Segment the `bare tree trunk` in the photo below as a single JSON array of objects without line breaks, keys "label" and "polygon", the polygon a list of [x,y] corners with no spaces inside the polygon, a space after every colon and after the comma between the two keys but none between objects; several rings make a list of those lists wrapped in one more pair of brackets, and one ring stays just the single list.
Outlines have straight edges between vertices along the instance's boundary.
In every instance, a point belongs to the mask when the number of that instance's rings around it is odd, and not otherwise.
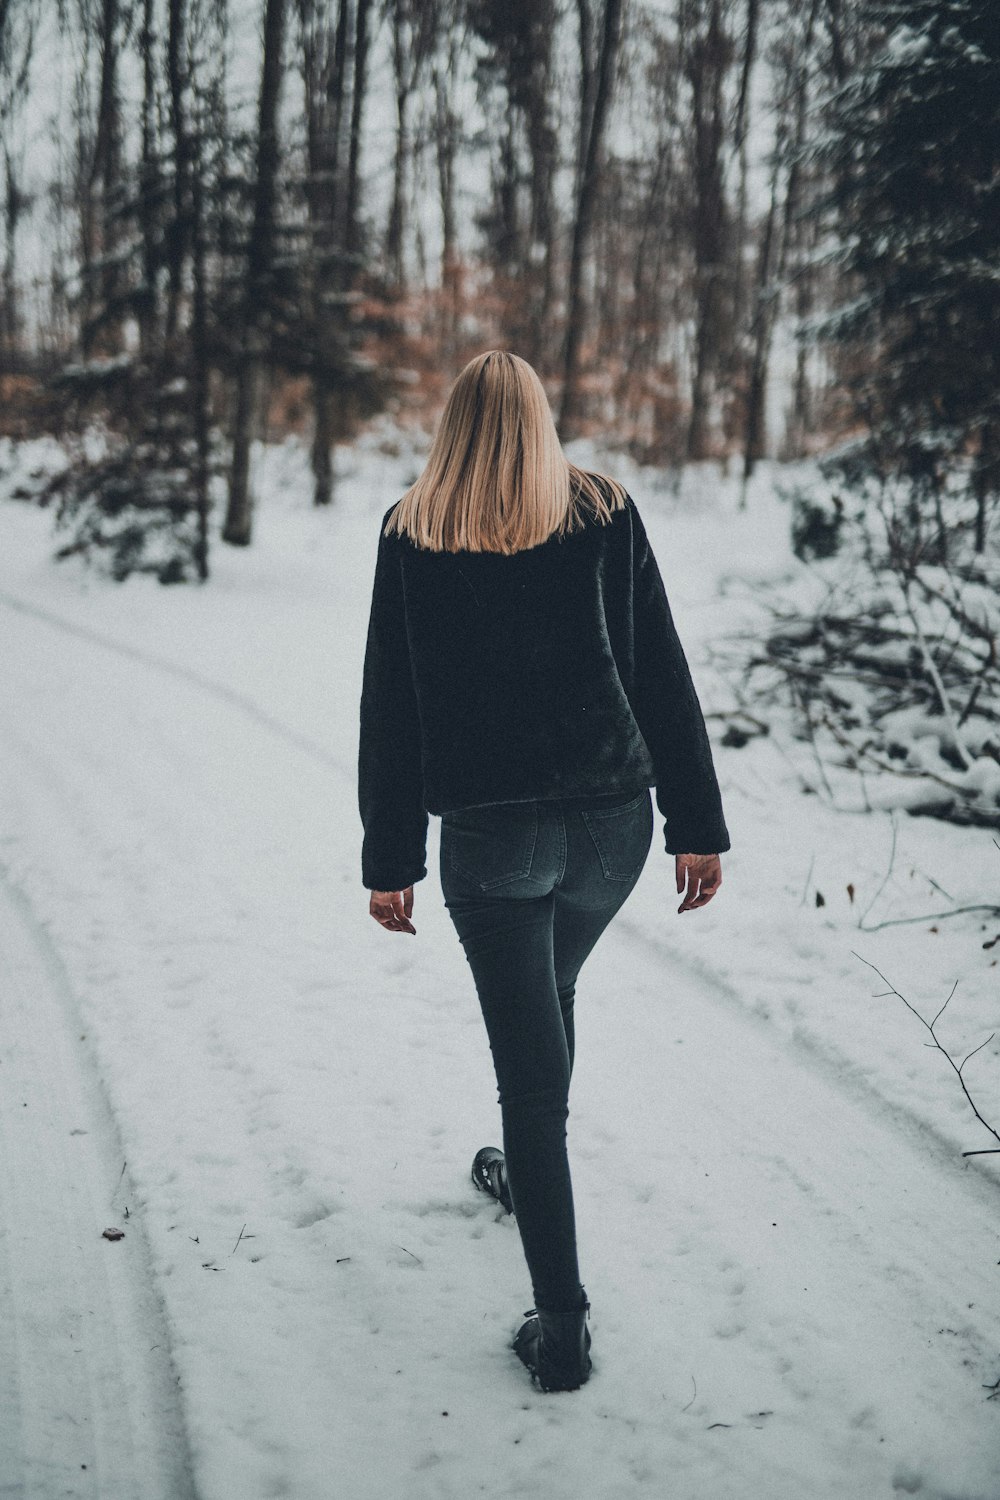
[{"label": "bare tree trunk", "polygon": [[94,268],[98,253],[97,204],[92,177],[93,143],[90,131],[91,119],[90,59],[92,36],[86,13],[81,12],[82,37],[74,80],[74,155],[72,181],[69,187],[69,194],[77,209],[77,255],[79,263],[79,292],[77,300],[77,330],[81,356],[89,359],[92,345],[94,309],[97,301]]},{"label": "bare tree trunk", "polygon": [[709,452],[708,410],[713,378],[721,363],[724,332],[723,291],[727,274],[726,209],[723,182],[724,103],[723,85],[726,63],[726,43],[722,29],[721,0],[711,0],[707,32],[691,43],[686,66],[691,84],[695,163],[694,247],[696,288],[694,369],[692,378],[691,411],[686,447],[688,460],[704,459]]},{"label": "bare tree trunk", "polygon": [[118,200],[121,190],[121,130],[118,87],[119,31],[119,0],[102,0],[100,23],[100,46],[101,68],[96,136],[94,149],[93,176],[99,184],[101,241],[100,284],[101,317],[105,333],[104,346],[110,350],[117,348],[120,311],[117,304],[120,277],[114,254],[120,236],[117,217]]},{"label": "bare tree trunk", "polygon": [[205,111],[201,108],[193,134],[191,156],[191,246],[193,290],[191,327],[195,444],[194,482],[198,521],[198,528],[195,560],[199,579],[204,583],[209,577],[209,523],[210,500],[209,487],[211,448],[208,336],[208,302],[207,251],[204,198],[205,167],[203,149],[206,128]]},{"label": "bare tree trunk", "polygon": [[529,182],[531,209],[525,279],[529,290],[528,357],[531,364],[546,366],[552,363],[545,355],[551,345],[550,322],[554,288],[554,252],[555,214],[553,188],[558,152],[556,134],[550,119],[550,98],[552,87],[551,55],[553,15],[549,24],[534,32],[535,52],[530,70],[531,87],[528,93],[525,113],[530,162]]},{"label": "bare tree trunk", "polygon": [[228,505],[222,539],[234,545],[249,545],[252,538],[252,498],[249,485],[249,453],[257,406],[273,257],[278,163],[277,109],[280,94],[285,23],[285,0],[265,0],[264,25],[264,47],[258,115],[254,210],[247,257],[247,288],[243,311],[242,346],[237,368],[233,444]]},{"label": "bare tree trunk", "polygon": [[188,135],[186,116],[187,77],[184,58],[186,23],[186,0],[168,0],[167,67],[170,124],[173,137],[173,211],[166,233],[166,256],[168,277],[165,334],[168,349],[176,336],[183,285],[183,269],[187,256],[189,232],[189,187],[191,146]]},{"label": "bare tree trunk", "polygon": [[20,320],[18,304],[17,257],[17,233],[23,201],[19,183],[18,168],[6,140],[3,144],[4,178],[3,216],[4,220],[4,259],[2,277],[2,296],[0,300],[0,350],[9,364],[12,360],[18,347],[20,334]]},{"label": "bare tree trunk", "polygon": [[[758,460],[764,456],[766,428],[766,389],[771,346],[799,201],[800,155],[808,120],[808,95],[814,31],[820,0],[812,0],[805,28],[796,54],[789,56],[787,75],[792,84],[794,112],[787,149],[780,135],[776,139],[768,214],[758,266],[755,315],[752,329],[753,351],[748,388],[743,473],[740,508],[746,504],[746,485]],[[778,175],[787,151],[789,163],[782,220],[778,228]]]},{"label": "bare tree trunk", "polygon": [[734,129],[735,145],[739,163],[739,184],[734,243],[737,249],[733,270],[734,277],[733,296],[733,323],[736,328],[742,327],[744,318],[744,264],[742,252],[746,237],[747,207],[749,89],[756,53],[759,13],[759,0],[746,0],[746,17],[742,63]]},{"label": "bare tree trunk", "polygon": [[740,498],[740,509],[746,505],[746,485],[758,460],[764,456],[766,423],[766,391],[769,355],[777,304],[777,291],[772,285],[772,264],[777,214],[778,168],[775,162],[771,180],[769,206],[759,257],[756,293],[756,312],[752,329],[753,346],[748,380],[746,422],[744,440],[743,481]]},{"label": "bare tree trunk", "polygon": [[456,18],[449,15],[446,31],[447,49],[434,67],[435,129],[435,149],[442,232],[441,273],[442,299],[441,340],[446,361],[449,365],[456,356],[460,305],[459,267],[455,197],[455,166],[460,140],[460,120],[455,108],[453,90],[459,60],[459,35]]},{"label": "bare tree trunk", "polygon": [[348,257],[356,256],[359,246],[358,214],[360,187],[360,163],[363,117],[368,82],[369,26],[371,0],[357,0],[354,48],[354,67],[352,85],[352,101],[343,233],[344,249]]},{"label": "bare tree trunk", "polygon": [[595,78],[593,26],[593,18],[590,0],[576,0],[578,33],[579,73],[579,93],[580,105],[575,157],[574,188],[574,198],[579,201],[586,164],[593,112],[593,93]]},{"label": "bare tree trunk", "polygon": [[305,93],[307,160],[306,203],[310,227],[308,257],[314,370],[312,375],[313,433],[310,458],[314,481],[314,504],[326,505],[332,502],[332,404],[330,383],[322,366],[330,317],[327,295],[333,284],[333,259],[336,253],[336,221],[338,194],[341,184],[341,126],[344,108],[349,0],[340,0],[336,24],[332,25],[325,6],[317,8],[313,0],[300,0],[303,34],[303,66]]},{"label": "bare tree trunk", "polygon": [[400,288],[404,280],[403,251],[405,212],[405,174],[411,151],[409,135],[409,103],[413,80],[413,65],[409,50],[409,39],[405,24],[407,9],[396,0],[392,7],[392,53],[395,88],[396,134],[393,170],[393,184],[386,238],[386,260],[392,280]]},{"label": "bare tree trunk", "polygon": [[18,350],[21,334],[20,293],[17,270],[19,225],[29,201],[22,189],[23,148],[19,151],[14,143],[14,128],[28,94],[35,37],[36,13],[28,8],[16,18],[12,0],[0,0],[0,142],[4,171],[3,211],[4,251],[2,274],[0,278],[0,349],[10,361]]},{"label": "bare tree trunk", "polygon": [[[567,320],[563,359],[563,386],[558,428],[563,439],[572,436],[579,414],[579,367],[584,315],[583,264],[592,229],[600,171],[600,157],[606,121],[611,98],[620,36],[622,0],[604,0],[602,34],[592,114],[590,118],[575,210],[567,296]],[[585,107],[589,81],[589,37],[585,37],[583,24],[588,6],[580,0],[581,26],[581,107]]]},{"label": "bare tree trunk", "polygon": [[138,200],[138,214],[143,246],[142,256],[143,282],[138,309],[140,348],[145,358],[150,358],[156,345],[158,324],[157,285],[159,258],[157,227],[160,171],[156,148],[157,117],[156,62],[154,55],[154,0],[143,0],[142,24],[139,33],[138,42],[143,72],[143,91],[141,109],[141,134]]},{"label": "bare tree trunk", "polygon": [[[80,279],[79,312],[80,349],[87,360],[99,346],[99,335],[108,329],[116,288],[116,272],[111,255],[116,233],[112,205],[113,194],[119,190],[118,174],[120,135],[117,73],[118,55],[118,0],[101,0],[97,15],[84,0],[79,0],[78,11],[81,45],[75,83],[76,147],[76,179],[74,190],[79,209]],[[91,44],[96,39],[99,57],[98,95],[92,137],[89,128],[93,104],[89,83]]]},{"label": "bare tree trunk", "polygon": [[308,164],[307,203],[311,226],[311,312],[315,366],[312,382],[314,422],[311,452],[315,505],[329,505],[333,499],[333,450],[344,428],[337,405],[337,379],[329,364],[337,349],[339,323],[346,317],[343,298],[353,279],[352,259],[357,253],[361,134],[367,76],[369,0],[359,0],[353,11],[349,0],[341,0],[336,26],[332,31],[322,12],[314,12],[311,0],[302,0],[304,23]]}]

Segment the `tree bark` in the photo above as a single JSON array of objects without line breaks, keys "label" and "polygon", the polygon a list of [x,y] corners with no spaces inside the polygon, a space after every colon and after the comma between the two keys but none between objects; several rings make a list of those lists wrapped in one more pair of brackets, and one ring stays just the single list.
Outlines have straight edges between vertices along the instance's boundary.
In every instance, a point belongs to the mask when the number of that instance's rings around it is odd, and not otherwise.
[{"label": "tree bark", "polygon": [[146,360],[152,357],[158,341],[157,279],[159,266],[159,256],[157,226],[160,170],[156,151],[157,115],[156,71],[153,44],[154,0],[143,0],[142,22],[138,37],[138,43],[143,73],[143,88],[140,129],[140,159],[138,193],[138,215],[142,246],[143,285],[141,290],[138,312],[141,353]]},{"label": "tree bark", "polygon": [[734,243],[739,249],[734,262],[733,323],[736,328],[742,327],[744,319],[744,263],[741,251],[746,239],[747,207],[749,89],[756,55],[759,20],[759,0],[746,0],[746,17],[742,60],[734,130],[735,146],[739,164],[739,186]]},{"label": "tree bark", "polygon": [[[758,460],[764,456],[766,441],[766,388],[773,333],[779,310],[780,290],[784,280],[799,201],[801,151],[808,123],[808,104],[813,38],[820,0],[812,0],[798,51],[789,57],[788,75],[793,99],[793,115],[787,147],[780,137],[776,140],[768,215],[758,266],[755,314],[752,328],[753,350],[748,387],[743,472],[740,509],[746,504],[746,485]],[[782,217],[778,226],[778,174],[786,155],[789,163]]]},{"label": "tree bark", "polygon": [[[606,120],[611,99],[620,35],[622,0],[604,0],[602,36],[592,114],[590,118],[576,204],[567,292],[567,319],[563,358],[563,386],[558,425],[562,439],[573,436],[579,414],[579,368],[584,316],[583,265],[592,230],[600,171],[600,157]],[[589,81],[589,37],[585,37],[583,22],[588,6],[580,0],[581,26],[581,108],[585,108]]]},{"label": "tree bark", "polygon": [[247,290],[243,311],[242,344],[237,366],[233,445],[228,505],[222,539],[233,545],[249,545],[252,538],[252,497],[249,484],[249,453],[257,407],[273,258],[279,143],[277,133],[277,112],[281,85],[285,22],[285,0],[265,0],[263,61],[259,99],[253,219],[247,253]]},{"label": "tree bark", "polygon": [[[117,69],[119,14],[118,0],[101,0],[96,26],[99,57],[98,94],[92,146],[89,139],[82,108],[89,103],[87,45],[83,50],[78,71],[78,107],[80,111],[77,139],[81,277],[80,314],[80,343],[85,360],[110,343],[111,323],[116,320],[117,271],[111,252],[118,236],[112,201],[119,189],[120,131]],[[94,25],[90,12],[82,10],[80,20],[85,29]]]},{"label": "tree bark", "polygon": [[368,83],[369,23],[371,0],[357,0],[355,30],[351,117],[343,234],[344,248],[348,258],[356,256],[359,248],[358,214],[360,190],[360,168],[363,116]]},{"label": "tree bark", "polygon": [[205,583],[209,576],[209,536],[211,435],[209,400],[208,304],[207,252],[204,199],[204,167],[203,146],[206,124],[203,111],[192,140],[191,167],[191,247],[193,287],[191,333],[195,443],[194,483],[197,509],[197,537],[195,559],[199,580]]},{"label": "tree bark", "polygon": [[689,460],[701,460],[709,454],[708,410],[713,377],[722,362],[723,326],[723,290],[728,270],[726,262],[727,244],[722,152],[724,132],[723,82],[726,63],[725,40],[722,27],[721,0],[711,0],[707,31],[690,45],[687,70],[692,89],[695,205],[693,235],[696,279],[694,361],[686,455]]},{"label": "tree bark", "polygon": [[188,135],[186,112],[187,79],[184,52],[186,41],[186,0],[168,0],[167,67],[170,124],[173,141],[172,215],[168,225],[165,244],[168,281],[165,327],[166,346],[170,347],[177,333],[184,267],[187,256],[189,232],[189,187],[191,146]]}]

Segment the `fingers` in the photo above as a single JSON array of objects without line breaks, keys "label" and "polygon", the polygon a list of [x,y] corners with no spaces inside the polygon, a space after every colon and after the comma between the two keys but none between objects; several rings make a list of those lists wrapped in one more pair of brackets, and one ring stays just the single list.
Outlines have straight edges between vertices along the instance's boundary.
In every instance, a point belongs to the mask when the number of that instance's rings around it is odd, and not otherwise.
[{"label": "fingers", "polygon": [[[678,855],[676,859],[677,887],[679,893],[684,892],[684,898],[677,910],[678,914],[706,905],[717,892],[722,880],[721,865],[718,856]],[[687,890],[683,892],[686,878]]]},{"label": "fingers", "polygon": [[677,910],[679,914],[692,909],[703,903],[700,898],[701,883],[694,871],[689,871],[687,887],[683,900]]},{"label": "fingers", "polygon": [[413,907],[413,888],[408,886],[405,891],[389,892],[372,891],[370,902],[370,915],[388,931],[406,932],[415,935],[415,928],[410,920]]},{"label": "fingers", "polygon": [[678,911],[692,910],[705,905],[713,898],[717,890],[717,886],[707,886],[701,883],[696,894],[690,892],[687,900],[679,907]]}]

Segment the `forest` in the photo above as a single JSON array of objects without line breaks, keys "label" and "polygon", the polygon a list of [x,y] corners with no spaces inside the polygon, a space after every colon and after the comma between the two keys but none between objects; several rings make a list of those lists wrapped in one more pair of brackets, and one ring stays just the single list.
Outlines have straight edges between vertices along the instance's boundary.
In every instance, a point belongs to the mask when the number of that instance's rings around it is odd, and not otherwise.
[{"label": "forest", "polygon": [[[0,1494],[92,1500],[580,1500],[996,1500],[1000,1496],[997,1194],[1000,1172],[1000,35],[999,0],[0,0]],[[673,856],[660,819],[634,887],[572,985],[550,978],[573,1045],[567,1145],[595,1359],[585,1388],[550,1394],[533,1386],[512,1345],[534,1290],[512,1215],[469,1175],[483,1145],[505,1140],[499,1087],[471,968],[443,899],[448,846],[435,816],[405,930],[373,922],[359,813],[359,716],[382,517],[420,476],[449,385],[469,359],[492,347],[515,351],[538,369],[568,460],[621,481],[644,528],[702,709],[730,836],[720,856]],[[594,718],[592,686],[555,608],[540,619],[538,658]],[[705,859],[723,873],[708,905],[682,907],[677,860]],[[537,661],[503,650],[474,677],[484,703]],[[379,646],[406,692],[407,638],[398,616]],[[405,784],[418,761],[409,735],[386,752]],[[514,903],[489,881],[495,934]],[[673,669],[656,695],[665,721],[676,702]]]}]

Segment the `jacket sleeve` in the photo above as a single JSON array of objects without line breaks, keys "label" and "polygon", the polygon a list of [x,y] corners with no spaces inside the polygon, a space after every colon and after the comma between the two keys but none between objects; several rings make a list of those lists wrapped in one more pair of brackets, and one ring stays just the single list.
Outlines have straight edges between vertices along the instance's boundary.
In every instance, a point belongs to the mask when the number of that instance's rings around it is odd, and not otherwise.
[{"label": "jacket sleeve", "polygon": [[396,892],[425,877],[428,816],[424,801],[419,715],[408,647],[398,540],[385,537],[384,530],[380,533],[364,667],[360,714],[359,771],[359,806],[364,832],[362,848],[362,881],[366,888]]},{"label": "jacket sleeve", "polygon": [[633,711],[651,755],[656,777],[656,802],[664,821],[665,848],[668,853],[722,853],[731,847],[704,719],[685,656],[675,628],[662,578],[641,518],[632,503],[632,566],[635,673]]}]

